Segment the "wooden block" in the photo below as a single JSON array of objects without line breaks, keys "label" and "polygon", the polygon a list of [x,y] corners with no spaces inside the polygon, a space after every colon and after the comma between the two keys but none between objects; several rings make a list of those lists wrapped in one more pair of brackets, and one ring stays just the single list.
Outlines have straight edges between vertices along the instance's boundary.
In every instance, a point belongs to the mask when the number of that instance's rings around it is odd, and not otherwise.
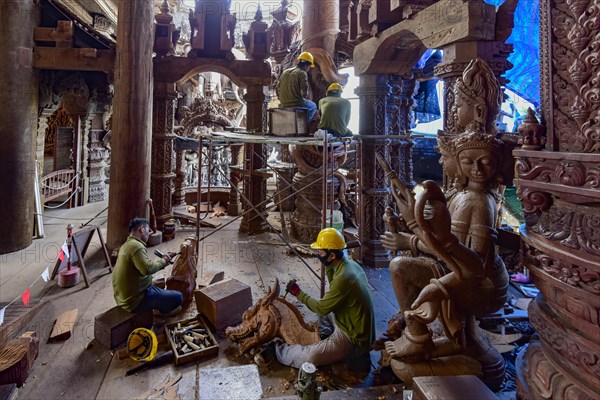
[{"label": "wooden block", "polygon": [[70,338],[72,334],[74,326],[76,322],[78,314],[78,309],[74,309],[63,313],[59,316],[55,322],[54,326],[49,338],[48,337],[48,342],[66,340]]},{"label": "wooden block", "polygon": [[229,278],[206,287],[194,292],[198,312],[203,314],[216,330],[220,331],[226,327],[235,325],[241,322],[243,312],[252,306],[252,296],[250,287],[242,282]]},{"label": "wooden block", "polygon": [[94,332],[96,340],[100,343],[111,349],[125,342],[132,331],[136,328],[140,327],[151,328],[153,321],[152,310],[138,314],[130,313],[117,306],[95,317]]},{"label": "wooden block", "polygon": [[417,377],[413,378],[413,400],[435,400],[458,399],[498,400],[498,398],[477,376],[471,375],[462,375],[460,376],[437,376]]}]

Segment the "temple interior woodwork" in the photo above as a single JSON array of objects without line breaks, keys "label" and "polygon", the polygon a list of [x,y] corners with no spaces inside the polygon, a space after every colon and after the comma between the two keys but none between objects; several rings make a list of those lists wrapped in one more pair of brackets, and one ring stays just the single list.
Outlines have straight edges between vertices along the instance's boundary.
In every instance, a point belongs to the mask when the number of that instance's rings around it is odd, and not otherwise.
[{"label": "temple interior woodwork", "polygon": [[[349,254],[360,263],[378,294],[374,299],[397,308],[377,322],[377,368],[387,369],[393,384],[409,385],[420,376],[475,375],[497,394],[506,385],[508,369],[514,370],[512,393],[519,399],[595,399],[600,393],[600,6],[595,0],[428,0],[292,0],[252,2],[229,0],[7,0],[0,5],[0,109],[0,328],[14,296],[38,269],[18,254],[60,250],[64,239],[50,227],[57,215],[103,215],[107,249],[115,254],[126,239],[130,219],[145,215],[151,198],[159,231],[186,241],[168,248],[183,253],[166,285],[183,287],[186,307],[193,307],[193,289],[215,269],[204,239],[213,236],[224,242],[206,242],[235,258],[215,257],[231,277],[244,277],[246,263],[239,260],[240,249],[256,239],[281,242],[281,253],[307,265],[314,289],[323,295],[325,276],[309,267],[310,245],[324,226],[338,227],[347,241],[361,241]],[[244,347],[240,357],[284,332],[293,337],[286,320],[314,342],[318,334],[302,320],[304,312],[280,296],[279,282],[291,279],[286,260],[257,256],[268,270],[253,290],[252,318],[229,330],[228,345]],[[319,130],[320,112],[308,121],[306,109],[279,108],[278,85],[285,70],[294,66],[305,51],[315,60],[308,72],[307,98],[319,105],[332,83],[340,84],[352,105],[352,136],[341,140]],[[534,333],[508,363],[485,332],[486,324],[512,307],[510,286],[513,279],[529,279],[536,292],[523,312]],[[272,132],[274,109],[282,110],[293,133]],[[265,335],[254,320],[285,313]],[[115,393],[94,382],[95,391],[81,396],[101,398]],[[366,398],[381,398],[372,379],[357,387],[374,389]],[[179,392],[199,389],[184,376]],[[53,292],[46,307],[68,302]],[[44,240],[44,224],[57,239]],[[113,303],[109,287],[103,304]]]}]

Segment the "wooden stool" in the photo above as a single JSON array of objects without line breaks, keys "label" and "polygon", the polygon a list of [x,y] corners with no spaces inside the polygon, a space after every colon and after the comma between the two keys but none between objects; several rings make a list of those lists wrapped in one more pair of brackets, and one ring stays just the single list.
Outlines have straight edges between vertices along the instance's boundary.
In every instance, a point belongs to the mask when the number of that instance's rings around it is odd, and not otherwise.
[{"label": "wooden stool", "polygon": [[117,306],[95,317],[94,334],[97,341],[110,349],[112,349],[125,342],[132,331],[138,327],[151,328],[153,321],[152,309],[142,313],[136,314],[128,312]]},{"label": "wooden stool", "polygon": [[250,287],[243,283],[231,278],[216,283],[194,292],[194,295],[198,312],[203,314],[217,332],[229,326],[233,326],[241,322],[243,312],[252,306],[252,296]]}]

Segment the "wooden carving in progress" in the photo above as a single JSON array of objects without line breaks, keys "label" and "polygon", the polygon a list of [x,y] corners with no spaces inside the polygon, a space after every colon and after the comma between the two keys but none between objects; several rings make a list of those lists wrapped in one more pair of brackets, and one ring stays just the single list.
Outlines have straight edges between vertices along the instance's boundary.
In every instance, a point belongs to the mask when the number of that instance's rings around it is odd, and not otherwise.
[{"label": "wooden carving in progress", "polygon": [[273,289],[269,289],[268,293],[253,306],[244,312],[241,324],[235,327],[228,327],[225,331],[226,335],[234,342],[238,344],[241,353],[244,354],[259,350],[260,346],[277,337],[283,339],[286,343],[308,345],[320,341],[318,329],[306,324],[302,316],[296,306],[286,301],[283,297],[279,296],[280,288],[278,279],[276,279]]},{"label": "wooden carving in progress", "polygon": [[193,292],[196,286],[197,272],[197,268],[196,239],[192,238],[187,238],[181,245],[180,250],[180,254],[173,267],[171,275],[166,281],[166,288],[169,290],[176,290],[182,293],[183,297],[183,306],[188,306],[193,297]]},{"label": "wooden carving in progress", "polygon": [[[386,232],[381,237],[384,247],[394,251],[413,251],[413,256],[398,256],[392,260],[389,266],[394,289],[401,311],[402,333],[386,342],[385,350],[391,359],[392,370],[406,383],[414,376],[470,374],[481,375],[490,388],[501,385],[504,371],[503,359],[476,326],[475,316],[484,316],[499,309],[507,298],[508,274],[495,248],[499,218],[499,203],[502,198],[502,185],[507,180],[506,165],[513,162],[509,152],[511,147],[496,132],[495,123],[502,101],[502,93],[494,74],[483,60],[476,59],[471,62],[454,88],[455,102],[454,113],[456,131],[439,135],[438,140],[446,173],[453,181],[445,193],[434,181],[424,181],[424,191],[416,196],[398,179],[385,162],[378,156],[378,160],[390,180],[396,205],[410,232]],[[437,319],[443,325],[445,336],[435,342],[427,325]]]}]

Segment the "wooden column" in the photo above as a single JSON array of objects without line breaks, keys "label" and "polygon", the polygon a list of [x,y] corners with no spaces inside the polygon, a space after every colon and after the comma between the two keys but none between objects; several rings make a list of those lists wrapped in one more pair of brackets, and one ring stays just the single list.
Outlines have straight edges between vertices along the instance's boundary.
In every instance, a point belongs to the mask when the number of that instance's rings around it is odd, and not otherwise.
[{"label": "wooden column", "polygon": [[121,245],[128,235],[127,229],[130,218],[146,215],[146,201],[150,194],[151,119],[153,86],[152,65],[153,22],[154,18],[153,1],[120,1],[118,7],[117,46],[115,73],[115,87],[110,179],[109,200],[108,237],[107,243],[110,248],[115,248]]},{"label": "wooden column", "polygon": [[172,207],[171,184],[175,176],[173,169],[173,140],[175,136],[173,132],[174,116],[174,103],[177,95],[174,83],[162,82],[157,82],[154,88],[153,119],[152,146],[151,171],[151,197],[153,201],[158,226],[160,230],[165,222],[172,217]]},{"label": "wooden column", "polygon": [[389,89],[386,75],[362,75],[360,79],[360,87],[355,90],[360,99],[360,118],[359,134],[366,136],[363,140],[360,165],[361,201],[360,207],[361,211],[359,236],[362,243],[361,254],[363,265],[373,267],[386,267],[390,261],[389,252],[381,246],[380,235],[384,233],[385,227],[382,218],[390,193],[383,170],[376,165],[375,153],[389,161],[389,141],[385,139],[378,139],[373,136],[386,134],[386,99]]},{"label": "wooden column", "polygon": [[[268,226],[259,213],[266,215],[265,209],[266,189],[266,178],[251,173],[244,176],[244,196],[247,198],[242,200],[244,213],[240,226],[240,231],[250,234],[255,234],[265,232]],[[247,131],[263,132],[263,109],[265,96],[262,85],[252,85],[248,87],[245,99],[248,105],[247,118]],[[266,161],[260,158],[263,154],[263,144],[246,144],[244,148],[244,167],[245,171],[256,170],[263,168]],[[258,213],[247,204],[247,200],[258,209]]]},{"label": "wooden column", "polygon": [[302,24],[302,36],[305,41],[302,49],[321,48],[333,57],[335,54],[335,45],[339,28],[339,13],[338,0],[304,0]]},{"label": "wooden column", "polygon": [[[526,142],[522,149],[515,150],[518,194],[523,204],[526,224],[521,227],[522,259],[540,292],[528,308],[530,321],[538,335],[517,357],[517,397],[524,399],[597,399],[600,392],[600,343],[599,339],[600,293],[600,195],[599,187],[600,143],[597,124],[593,120],[600,112],[599,102],[593,100],[598,92],[600,29],[597,24],[590,24],[590,15],[599,15],[600,8],[597,0],[584,0],[572,8],[567,0],[540,3],[540,90],[542,120],[547,132],[545,150]],[[531,125],[528,120],[519,129],[520,134],[525,134]]]},{"label": "wooden column", "polygon": [[0,53],[2,57],[0,64],[0,128],[0,185],[3,194],[0,209],[0,254],[17,251],[30,245],[32,241],[34,214],[34,180],[36,164],[34,151],[38,103],[38,74],[31,66],[33,41],[33,30],[36,25],[38,10],[35,1],[26,1],[8,0],[0,3]]}]

